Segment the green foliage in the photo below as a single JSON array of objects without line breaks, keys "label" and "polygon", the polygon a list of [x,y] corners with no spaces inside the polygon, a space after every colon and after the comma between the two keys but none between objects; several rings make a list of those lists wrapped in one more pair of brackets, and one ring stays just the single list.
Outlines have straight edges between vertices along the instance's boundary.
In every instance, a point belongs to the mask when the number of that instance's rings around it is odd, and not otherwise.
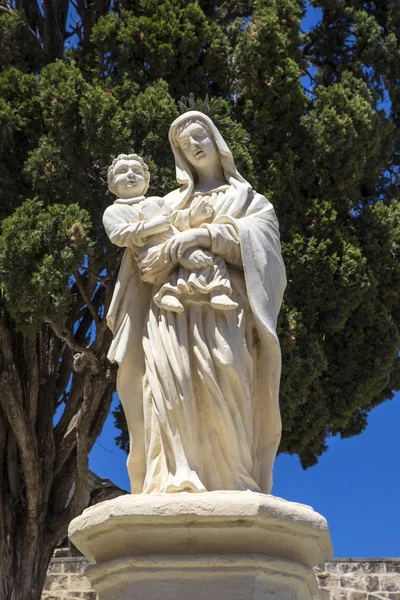
[{"label": "green foliage", "polygon": [[[150,193],[163,194],[176,187],[173,158],[168,143],[168,127],[180,111],[198,107],[213,117],[231,146],[240,172],[274,203],[280,221],[282,244],[289,282],[279,322],[283,359],[281,399],[284,434],[280,450],[299,454],[304,466],[314,464],[325,448],[328,435],[358,435],[366,425],[369,411],[399,388],[400,269],[399,265],[400,213],[399,190],[400,148],[400,8],[398,2],[367,3],[356,0],[314,0],[311,4],[322,9],[322,20],[312,31],[302,34],[300,25],[306,4],[300,0],[267,0],[231,2],[164,0],[120,0],[119,9],[94,20],[84,37],[66,52],[64,59],[46,63],[40,46],[26,32],[27,23],[19,12],[0,15],[0,212],[4,222],[0,239],[1,286],[10,312],[21,330],[38,331],[42,322],[50,319],[69,328],[77,313],[74,281],[67,278],[83,264],[89,278],[110,273],[119,256],[105,238],[100,217],[110,201],[103,172],[116,154],[133,149],[145,157],[152,175]],[[74,223],[81,223],[83,233],[78,244],[68,234]],[[121,415],[117,416],[122,430],[119,444],[127,446],[126,433]],[[96,295],[99,311],[112,289]]]},{"label": "green foliage", "polygon": [[67,322],[72,298],[68,281],[70,276],[91,252],[93,244],[90,238],[91,225],[88,213],[75,204],[68,206],[57,204],[44,208],[43,203],[36,200],[27,200],[2,222],[0,241],[0,264],[1,292],[5,297],[10,314],[14,318],[17,328],[28,333],[33,333],[39,330],[43,322],[52,321],[61,331]]},{"label": "green foliage", "polygon": [[43,57],[43,51],[39,41],[31,30],[23,13],[18,11],[14,11],[10,13],[1,14],[0,23],[0,69],[7,69],[12,66],[25,71],[34,71],[40,68]]},{"label": "green foliage", "polygon": [[127,74],[142,85],[146,85],[160,78],[166,79],[174,94],[182,94],[188,89],[196,93],[206,88],[210,81],[222,78],[219,70],[226,62],[229,45],[225,35],[213,20],[206,17],[198,2],[186,2],[186,0],[143,0],[136,3],[134,10],[122,10],[120,15],[110,14],[101,19],[94,29],[92,38],[95,48],[97,72],[100,78],[106,73],[118,81],[121,76]]},{"label": "green foliage", "polygon": [[30,183],[22,174],[27,156],[27,153],[35,147],[36,140],[41,128],[41,110],[37,82],[34,75],[21,72],[14,67],[0,71],[0,151],[1,155],[0,166],[0,219],[12,213],[13,207],[18,206],[31,191]]}]

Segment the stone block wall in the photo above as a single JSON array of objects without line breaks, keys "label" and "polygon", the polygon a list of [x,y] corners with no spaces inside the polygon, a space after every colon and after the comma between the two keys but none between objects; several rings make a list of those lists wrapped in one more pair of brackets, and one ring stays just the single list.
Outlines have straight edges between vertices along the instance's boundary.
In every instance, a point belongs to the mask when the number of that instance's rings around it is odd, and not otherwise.
[{"label": "stone block wall", "polygon": [[315,570],[319,587],[318,600],[400,600],[400,559],[388,559],[333,559],[319,566]]},{"label": "stone block wall", "polygon": [[[316,600],[400,600],[400,558],[398,559],[333,559],[317,567],[315,571],[319,587],[319,592]],[[83,574],[88,563],[83,557],[64,557],[60,556],[52,559],[49,569],[42,600],[97,600],[97,595],[91,590],[90,583]]]},{"label": "stone block wall", "polygon": [[91,586],[89,581],[84,575],[84,571],[89,563],[84,557],[56,557],[51,560],[48,571],[44,590],[42,596],[42,600],[75,600],[79,599],[86,600],[97,600],[97,594],[91,590]]}]

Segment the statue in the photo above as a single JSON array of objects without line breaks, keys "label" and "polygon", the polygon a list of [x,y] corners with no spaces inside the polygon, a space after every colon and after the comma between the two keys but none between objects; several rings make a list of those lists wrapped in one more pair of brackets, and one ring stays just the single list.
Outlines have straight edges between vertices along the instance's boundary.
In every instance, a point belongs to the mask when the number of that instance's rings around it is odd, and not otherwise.
[{"label": "statue", "polygon": [[108,179],[110,188],[119,198],[105,211],[103,222],[110,240],[125,250],[114,294],[107,318],[114,337],[108,357],[118,363],[117,389],[126,416],[130,439],[130,452],[127,464],[133,493],[198,492],[222,490],[247,490],[270,493],[272,485],[272,470],[281,435],[281,424],[278,398],[281,365],[280,348],[276,333],[276,323],[286,283],[285,270],[281,255],[278,224],[272,205],[238,173],[231,152],[213,122],[204,114],[192,110],[180,116],[171,125],[169,137],[176,164],[177,180],[181,187],[162,197],[145,197],[149,180],[148,168],[138,155],[120,155],[110,166]]},{"label": "statue", "polygon": [[310,507],[271,496],[273,465],[281,435],[281,421],[278,401],[281,361],[276,325],[286,281],[280,246],[278,223],[272,205],[238,173],[231,152],[211,119],[194,110],[173,121],[169,134],[179,187],[164,197],[146,197],[150,175],[148,167],[138,154],[119,155],[110,166],[107,183],[118,199],[104,212],[103,223],[111,241],[125,249],[107,320],[114,337],[107,357],[118,363],[117,388],[125,413],[130,437],[128,468],[133,493],[92,506],[68,525],[71,542],[93,563],[86,573],[101,600],[162,597],[171,600],[234,598],[253,600],[260,598],[310,600],[317,592],[312,566],[322,563],[333,552],[326,520]]}]

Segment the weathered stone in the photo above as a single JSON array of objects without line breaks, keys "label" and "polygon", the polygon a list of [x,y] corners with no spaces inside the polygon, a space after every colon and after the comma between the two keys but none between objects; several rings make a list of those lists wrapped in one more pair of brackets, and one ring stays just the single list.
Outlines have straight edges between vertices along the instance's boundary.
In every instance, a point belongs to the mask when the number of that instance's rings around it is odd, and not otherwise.
[{"label": "weathered stone", "polygon": [[351,591],[349,596],[350,600],[366,600],[367,598],[367,594],[362,592]]},{"label": "weathered stone", "polygon": [[322,563],[313,568],[316,573],[324,572],[327,572],[334,573],[338,571],[338,564],[337,562],[329,561],[324,562],[326,563]]},{"label": "weathered stone", "polygon": [[369,560],[371,561],[341,561],[337,563],[339,572],[344,573],[357,573],[355,572],[370,574],[386,573],[385,567],[385,563],[381,561]]},{"label": "weathered stone", "polygon": [[399,578],[394,575],[388,575],[386,576],[382,576],[380,580],[380,584],[381,588],[382,591],[393,592],[400,592],[400,583]]},{"label": "weathered stone", "polygon": [[[382,560],[348,561],[349,570],[343,574],[345,560],[334,560],[323,562],[314,569],[317,581],[320,588],[315,600],[354,600],[350,595],[354,592],[365,592],[352,586],[344,588],[340,586],[339,578],[364,577],[365,581],[366,600],[400,600],[400,560],[392,559]],[[52,559],[49,567],[46,585],[41,600],[80,600],[96,598],[96,596],[85,596],[85,594],[95,594],[91,589],[86,587],[87,581],[82,572],[88,563],[82,557]],[[81,577],[85,582],[84,587],[76,588],[77,582]],[[75,576],[71,587],[69,573]],[[64,585],[60,587],[64,571]],[[395,591],[388,591],[387,587],[395,588]]]},{"label": "weathered stone", "polygon": [[385,573],[386,571],[385,562],[383,561],[378,561],[372,560],[370,561],[363,561],[357,564],[361,565],[360,566],[360,570],[365,573],[378,574]]},{"label": "weathered stone", "polygon": [[59,573],[63,572],[63,564],[64,563],[60,562],[51,561],[48,568],[48,573],[51,574],[55,573]]},{"label": "weathered stone", "polygon": [[54,557],[58,558],[65,557],[69,557],[70,555],[70,548],[68,547],[61,547],[63,548],[59,548],[55,549],[54,553]]},{"label": "weathered stone", "polygon": [[349,573],[358,572],[359,568],[359,563],[350,561],[347,561],[343,562],[338,562],[337,564],[337,568],[340,573]]},{"label": "weathered stone", "polygon": [[70,576],[69,587],[70,590],[79,591],[87,591],[91,590],[91,586],[87,578],[82,575],[78,574],[71,574]]},{"label": "weathered stone", "polygon": [[387,573],[400,573],[400,560],[396,560],[398,561],[387,561],[386,565],[386,569]]},{"label": "weathered stone", "polygon": [[349,592],[345,591],[347,590],[338,589],[336,590],[331,590],[331,600],[347,600]]},{"label": "weathered stone", "polygon": [[57,590],[61,590],[62,591],[68,589],[68,576],[61,574],[49,574],[46,578],[45,587],[47,590],[53,592]]},{"label": "weathered stone", "polygon": [[85,571],[89,563],[85,560],[80,559],[77,559],[73,560],[69,560],[65,562],[64,567],[64,572],[73,573],[80,573],[84,574]]},{"label": "weathered stone", "polygon": [[340,587],[357,590],[366,590],[366,581],[364,575],[354,574],[349,575],[340,576]]},{"label": "weathered stone", "polygon": [[324,588],[335,588],[339,587],[339,579],[338,575],[330,573],[331,572],[324,572],[320,573],[316,573],[319,586],[319,587]]},{"label": "weathered stone", "polygon": [[318,565],[315,567],[314,568],[315,573],[318,573],[326,571],[325,564],[326,563],[320,563],[322,564]]},{"label": "weathered stone", "polygon": [[338,572],[339,568],[339,563],[335,561],[328,561],[324,563],[324,568],[321,570],[326,571],[333,573],[334,573]]},{"label": "weathered stone", "polygon": [[[72,521],[69,528],[69,534],[74,544],[89,557],[92,563],[87,572],[88,578],[102,600],[155,599],[162,598],[175,600],[228,598],[232,600],[253,600],[264,597],[274,597],[280,600],[308,599],[317,593],[315,577],[311,567],[331,555],[332,549],[326,522],[309,507],[254,492],[225,491],[199,494],[155,494],[126,496],[94,506]],[[324,600],[330,597],[326,592]]]},{"label": "weathered stone", "polygon": [[84,592],[82,596],[82,599],[85,600],[97,600],[97,595],[95,592],[91,591],[89,592]]},{"label": "weathered stone", "polygon": [[378,576],[374,576],[370,575],[366,577],[366,590],[369,592],[373,592],[379,590],[379,580]]}]

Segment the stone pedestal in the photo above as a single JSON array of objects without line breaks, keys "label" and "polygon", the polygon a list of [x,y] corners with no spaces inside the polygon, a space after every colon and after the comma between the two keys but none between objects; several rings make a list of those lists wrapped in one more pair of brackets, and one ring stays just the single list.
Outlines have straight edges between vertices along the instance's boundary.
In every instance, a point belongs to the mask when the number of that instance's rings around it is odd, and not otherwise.
[{"label": "stone pedestal", "polygon": [[70,540],[92,563],[86,574],[102,600],[310,600],[317,590],[312,567],[322,562],[333,553],[326,520],[310,507],[270,496],[251,492],[227,492],[194,494],[129,495],[101,503],[84,511],[82,515],[71,522],[69,530]]}]

